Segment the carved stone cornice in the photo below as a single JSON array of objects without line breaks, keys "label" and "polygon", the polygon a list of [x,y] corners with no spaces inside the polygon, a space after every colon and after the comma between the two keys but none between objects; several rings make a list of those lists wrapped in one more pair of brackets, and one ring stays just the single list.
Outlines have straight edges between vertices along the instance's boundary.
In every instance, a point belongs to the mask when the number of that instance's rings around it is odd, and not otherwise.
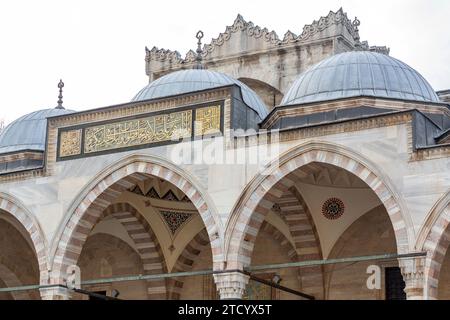
[{"label": "carved stone cornice", "polygon": [[[288,30],[281,40],[275,31],[256,25],[250,21],[247,22],[239,13],[232,25],[226,27],[224,32],[220,33],[217,37],[212,39],[210,43],[204,45],[202,55],[205,60],[215,51],[229,41],[233,34],[240,32],[244,33],[246,37],[261,41],[262,47],[278,49],[290,45],[309,42],[323,31],[333,26],[342,26],[356,43],[359,43],[359,50],[370,50],[374,51],[381,47],[369,47],[367,41],[360,43],[358,30],[359,21],[355,19],[353,22],[349,19],[346,13],[341,8],[335,12],[331,11],[326,15],[304,26],[302,32],[298,35]],[[196,55],[193,50],[188,51],[184,59],[181,57],[180,52],[154,47],[150,51],[146,46],[146,62],[156,61],[163,63],[170,63],[170,70],[178,69],[187,64],[194,63]],[[388,53],[388,49],[383,51]]]},{"label": "carved stone cornice", "polygon": [[446,143],[448,144],[441,144],[429,147],[423,148],[418,149],[411,153],[411,160],[415,161],[428,160],[447,157],[450,157],[450,143]]},{"label": "carved stone cornice", "polygon": [[312,37],[313,35],[326,29],[332,25],[339,24],[343,25],[348,31],[352,36],[355,39],[359,38],[358,30],[356,25],[348,18],[346,14],[341,7],[337,12],[330,11],[328,15],[324,17],[321,17],[318,21],[314,21],[312,24],[304,26],[302,34],[298,35],[297,41],[305,41]]},{"label": "carved stone cornice", "polygon": [[132,102],[95,109],[88,110],[49,118],[49,126],[50,128],[92,123],[104,120],[118,119],[126,117],[144,114],[157,111],[181,108],[195,104],[210,102],[216,100],[220,100],[228,98],[230,93],[230,86],[226,87],[209,89],[201,92],[194,92],[194,93],[156,99],[150,101]]},{"label": "carved stone cornice", "polygon": [[25,180],[44,176],[44,169],[40,168],[38,169],[31,169],[18,172],[9,173],[4,175],[0,175],[0,181],[1,183],[5,183]]},{"label": "carved stone cornice", "polygon": [[410,122],[412,118],[411,113],[398,113],[388,115],[364,118],[365,119],[359,119],[342,121],[338,121],[335,123],[324,124],[302,127],[290,130],[291,129],[281,130],[279,136],[281,141],[289,141],[327,135],[359,131],[375,128],[391,126],[403,124]]},{"label": "carved stone cornice", "polygon": [[150,60],[161,61],[171,61],[175,63],[180,63],[184,60],[181,57],[180,53],[177,51],[173,51],[164,49],[160,49],[154,46],[150,51],[147,47],[145,47],[146,57],[145,55],[145,59],[148,63]]},{"label": "carved stone cornice", "polygon": [[[298,127],[276,130],[278,141],[283,142],[299,140],[321,136],[365,130],[369,129],[410,123],[412,119],[411,113],[407,112],[398,112],[394,113],[381,115],[376,115],[364,118],[337,121],[324,124],[308,125]],[[239,137],[236,137],[235,145],[241,143],[246,143],[240,147],[246,146],[247,147],[265,143],[267,142],[265,134],[268,134],[270,140],[271,133],[270,130],[264,131],[264,135],[259,135],[263,132],[256,133],[255,135],[247,135]]]},{"label": "carved stone cornice", "polygon": [[230,105],[231,103],[230,96],[233,85],[218,88],[214,88],[192,93],[156,99],[145,101],[133,102],[90,110],[54,117],[48,118],[48,128],[46,152],[45,156],[46,162],[45,175],[53,175],[57,156],[58,128],[65,128],[118,119],[137,116],[163,110],[172,110],[176,111],[177,109],[198,104],[203,104],[220,100],[224,100],[224,128],[228,129],[230,125]]},{"label": "carved stone cornice", "polygon": [[366,49],[369,51],[384,54],[389,56],[390,50],[391,49],[385,46],[368,46],[367,42],[364,43],[366,43],[368,48]]},{"label": "carved stone cornice", "polygon": [[[405,125],[408,133],[407,139],[409,159],[411,161],[416,161],[440,158],[450,157],[450,144],[438,145],[430,147],[413,150],[412,127],[412,114],[410,109],[405,111],[378,115],[374,115],[363,118],[347,120],[341,120],[324,124],[307,125],[299,127],[284,129],[277,131],[277,142],[298,141],[311,138],[336,134],[360,131],[377,128],[400,125]],[[229,147],[246,146],[253,146],[266,143],[271,140],[270,131],[265,131],[264,136],[260,133],[235,138],[234,144]]]},{"label": "carved stone cornice", "polygon": [[450,117],[450,109],[444,104],[426,102],[398,100],[394,99],[373,97],[354,97],[352,98],[338,99],[329,101],[315,102],[298,105],[293,105],[281,106],[274,108],[262,123],[262,128],[271,128],[275,122],[284,117],[292,117],[330,111],[361,107],[372,107],[386,109],[390,109],[393,111],[403,111],[415,109],[425,113],[444,114]]},{"label": "carved stone cornice", "polygon": [[15,161],[27,159],[34,160],[42,160],[43,158],[43,152],[41,151],[33,151],[28,151],[18,152],[7,154],[1,154],[0,157],[0,163],[10,162]]},{"label": "carved stone cornice", "polygon": [[203,55],[206,56],[210,53],[214,51],[216,47],[220,47],[227,41],[231,38],[232,34],[240,31],[244,31],[248,37],[252,37],[256,39],[260,39],[273,45],[279,45],[281,42],[278,36],[275,31],[270,31],[266,28],[262,28],[258,25],[254,25],[251,21],[247,22],[240,14],[238,14],[232,26],[227,26],[225,32],[219,34],[217,38],[212,39],[211,43],[204,46],[204,51]]},{"label": "carved stone cornice", "polygon": [[[28,150],[3,154],[0,155],[0,165],[7,166],[0,169],[0,182],[9,182],[37,177],[42,175],[43,171],[44,152],[40,151]],[[16,169],[7,170],[8,166],[11,166]],[[18,167],[14,167],[16,163],[20,163]]]}]

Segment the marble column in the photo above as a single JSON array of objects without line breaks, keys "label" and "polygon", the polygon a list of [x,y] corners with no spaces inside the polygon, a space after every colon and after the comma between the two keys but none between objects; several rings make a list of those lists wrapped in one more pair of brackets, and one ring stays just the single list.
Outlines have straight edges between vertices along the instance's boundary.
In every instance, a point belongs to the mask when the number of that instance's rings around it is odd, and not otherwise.
[{"label": "marble column", "polygon": [[425,257],[413,257],[415,258],[400,259],[399,263],[405,284],[405,292],[408,300],[424,300],[424,277]]},{"label": "marble column", "polygon": [[42,300],[69,300],[71,297],[71,292],[67,288],[56,286],[59,284],[65,285],[65,283],[63,284],[59,277],[50,271],[45,271],[40,273],[40,286],[50,286],[39,289]]}]

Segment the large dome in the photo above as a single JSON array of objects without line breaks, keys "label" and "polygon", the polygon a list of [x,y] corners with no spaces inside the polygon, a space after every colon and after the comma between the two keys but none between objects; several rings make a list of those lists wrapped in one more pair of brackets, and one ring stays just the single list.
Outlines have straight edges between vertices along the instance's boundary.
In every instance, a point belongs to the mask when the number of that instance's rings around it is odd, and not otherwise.
[{"label": "large dome", "polygon": [[439,99],[430,84],[415,70],[399,60],[383,54],[365,51],[354,51],[335,55],[320,62],[301,74],[300,74],[282,100],[281,105],[289,105],[330,100],[358,96],[368,96],[392,98],[417,101],[439,102]]},{"label": "large dome", "polygon": [[45,145],[47,125],[47,117],[55,116],[74,112],[70,110],[53,108],[55,109],[44,109],[30,113],[19,118],[8,125],[3,131],[0,136],[0,153],[16,152],[26,150],[36,150],[41,151],[45,150]]},{"label": "large dome", "polygon": [[188,69],[174,72],[166,75],[150,83],[136,94],[132,101],[139,101],[170,96],[209,89],[234,84],[239,86],[241,90],[244,102],[251,108],[258,113],[261,119],[264,119],[268,113],[267,108],[257,94],[245,84],[225,74],[203,69]]}]

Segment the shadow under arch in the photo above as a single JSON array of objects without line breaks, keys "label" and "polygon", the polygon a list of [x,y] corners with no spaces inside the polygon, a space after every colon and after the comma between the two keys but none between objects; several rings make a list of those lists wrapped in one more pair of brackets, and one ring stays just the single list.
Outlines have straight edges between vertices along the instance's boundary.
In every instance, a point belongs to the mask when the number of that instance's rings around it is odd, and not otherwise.
[{"label": "shadow under arch", "polygon": [[72,264],[77,257],[77,253],[71,252],[72,242],[82,241],[86,234],[77,234],[77,227],[81,228],[88,232],[92,229],[91,221],[93,217],[87,212],[97,198],[125,179],[135,174],[147,174],[168,181],[184,192],[186,196],[190,199],[198,211],[206,228],[212,247],[214,263],[221,265],[223,257],[223,226],[211,199],[196,180],[188,173],[165,159],[156,156],[135,154],[125,157],[104,169],[93,178],[74,199],[52,241],[51,254],[53,281],[57,283],[61,283],[65,274],[64,266]]},{"label": "shadow under arch", "polygon": [[[372,255],[391,253],[396,247],[394,232],[391,224],[382,204],[370,209],[356,219],[345,229],[334,243],[327,259],[337,259],[355,256]],[[326,300],[359,299],[382,299],[386,297],[382,291],[386,290],[385,284],[381,283],[379,290],[371,290],[366,287],[367,273],[367,267],[372,264],[383,266],[398,267],[399,263],[397,259],[389,262],[360,261],[359,263],[335,264],[324,265]],[[345,287],[341,286],[345,282]]]},{"label": "shadow under arch", "polygon": [[[155,233],[154,229],[141,212],[131,204],[127,202],[118,202],[110,205],[105,209],[99,221],[103,220],[106,216],[112,216],[120,223],[134,244],[135,250],[141,260],[143,274],[152,274],[165,273],[168,271],[166,265],[166,260],[162,251],[161,246]],[[146,280],[147,288],[147,295],[149,299],[165,299],[167,296],[167,287],[164,279],[155,279],[153,280]],[[89,236],[94,236],[90,234]]]},{"label": "shadow under arch", "polygon": [[41,284],[46,284],[46,277],[50,264],[48,257],[47,244],[45,236],[39,223],[35,216],[29,211],[21,201],[12,196],[2,192],[0,192],[0,209],[6,212],[16,219],[26,231],[28,236],[30,237],[34,252],[36,255],[38,265],[41,276]]},{"label": "shadow under arch", "polygon": [[419,231],[415,248],[419,251],[426,251],[427,253],[424,272],[424,299],[438,299],[438,288],[440,272],[447,251],[450,246],[450,191],[447,191],[434,205],[427,216],[424,223]]},{"label": "shadow under arch", "polygon": [[[18,287],[24,285],[21,281],[13,271],[10,270],[13,268],[10,268],[1,261],[0,262],[0,280],[4,282],[4,284],[8,287]],[[29,293],[26,291],[11,291],[13,292],[9,292],[9,293],[13,299],[14,300],[29,300],[31,299]]]},{"label": "shadow under arch", "polygon": [[413,249],[414,230],[407,210],[398,193],[389,179],[371,162],[355,152],[345,147],[323,142],[312,141],[292,148],[280,156],[278,161],[269,164],[247,184],[234,206],[225,230],[225,241],[226,269],[239,269],[249,264],[252,250],[257,233],[266,215],[271,208],[272,203],[264,199],[274,186],[282,182],[285,189],[293,185],[293,181],[286,179],[287,175],[299,168],[313,162],[327,163],[346,170],[354,174],[367,184],[376,194],[388,213],[389,217],[394,229],[398,253],[406,253]]},{"label": "shadow under arch", "polygon": [[[78,263],[81,269],[81,281],[88,281],[94,279],[116,277],[140,274],[146,274],[143,268],[143,262],[139,254],[131,244],[114,234],[106,232],[99,232],[90,235],[83,247]],[[83,288],[89,291],[106,291],[106,295],[111,295],[112,290],[117,290],[120,294],[120,299],[124,300],[133,299],[150,299],[146,280],[127,282],[112,282],[101,284],[88,285]],[[78,294],[73,297],[77,300],[82,300],[84,295]],[[165,295],[154,299],[165,299]],[[119,265],[117,261],[121,262]]]}]

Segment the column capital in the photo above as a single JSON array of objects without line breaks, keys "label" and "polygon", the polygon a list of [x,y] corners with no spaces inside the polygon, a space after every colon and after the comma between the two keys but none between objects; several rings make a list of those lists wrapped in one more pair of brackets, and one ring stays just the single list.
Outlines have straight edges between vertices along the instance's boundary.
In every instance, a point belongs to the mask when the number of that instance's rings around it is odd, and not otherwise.
[{"label": "column capital", "polygon": [[[56,285],[53,287],[48,287],[40,288],[39,290],[42,300],[67,300],[71,299],[71,292],[65,286],[65,282],[57,275],[60,275],[51,270],[47,270],[40,273],[40,285],[45,286]],[[56,286],[61,285],[63,286]]]},{"label": "column capital", "polygon": [[249,281],[249,276],[244,274],[241,272],[234,271],[232,272],[227,272],[215,274],[213,275],[215,283],[221,299],[228,300],[240,300],[243,296],[247,285]]},{"label": "column capital", "polygon": [[399,259],[399,266],[405,282],[405,291],[408,300],[422,300],[424,293],[424,277],[425,261],[425,257],[416,257],[412,258],[404,259]]},{"label": "column capital", "polygon": [[39,289],[42,301],[43,300],[69,300],[71,297],[70,291],[66,288],[62,287],[51,287],[47,288],[43,288]]}]

